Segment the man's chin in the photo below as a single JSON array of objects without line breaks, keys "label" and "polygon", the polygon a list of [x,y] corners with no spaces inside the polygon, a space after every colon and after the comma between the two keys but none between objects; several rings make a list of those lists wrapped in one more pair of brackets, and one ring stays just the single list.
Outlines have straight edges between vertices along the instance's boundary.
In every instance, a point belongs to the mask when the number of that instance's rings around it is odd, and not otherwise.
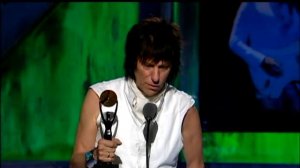
[{"label": "man's chin", "polygon": [[145,95],[147,97],[152,97],[157,95],[161,92],[161,88],[160,90],[158,89],[149,89]]},{"label": "man's chin", "polygon": [[159,93],[158,92],[153,90],[151,90],[147,91],[145,94],[144,92],[144,96],[148,98],[151,97],[155,96]]}]

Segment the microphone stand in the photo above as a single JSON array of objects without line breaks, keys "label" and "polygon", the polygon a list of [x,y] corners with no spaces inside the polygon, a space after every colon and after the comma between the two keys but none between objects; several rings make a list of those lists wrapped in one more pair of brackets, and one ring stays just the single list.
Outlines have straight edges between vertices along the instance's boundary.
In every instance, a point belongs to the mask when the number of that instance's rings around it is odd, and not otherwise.
[{"label": "microphone stand", "polygon": [[146,168],[149,168],[149,156],[150,158],[149,151],[151,143],[149,143],[149,138],[150,124],[151,120],[147,120],[146,127],[147,131],[145,132],[147,132],[146,135]]}]

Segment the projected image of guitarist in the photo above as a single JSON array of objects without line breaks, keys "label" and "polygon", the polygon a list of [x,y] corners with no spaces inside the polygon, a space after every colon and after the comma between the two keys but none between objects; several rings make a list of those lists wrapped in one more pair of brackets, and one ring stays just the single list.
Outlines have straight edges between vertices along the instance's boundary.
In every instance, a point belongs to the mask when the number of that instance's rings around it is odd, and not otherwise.
[{"label": "projected image of guitarist", "polygon": [[230,38],[230,47],[233,52],[240,57],[247,63],[252,80],[253,83],[256,89],[256,96],[265,110],[296,111],[300,111],[300,28],[300,19],[299,10],[297,2],[292,3],[270,2],[245,2],[241,4],[236,16]]}]

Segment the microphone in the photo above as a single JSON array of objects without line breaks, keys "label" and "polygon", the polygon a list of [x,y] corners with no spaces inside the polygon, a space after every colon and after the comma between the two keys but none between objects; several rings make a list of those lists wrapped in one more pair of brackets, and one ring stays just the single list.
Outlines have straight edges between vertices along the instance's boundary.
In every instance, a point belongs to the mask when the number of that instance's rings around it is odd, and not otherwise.
[{"label": "microphone", "polygon": [[[108,140],[112,140],[112,133],[111,129],[116,117],[117,110],[118,106],[117,96],[115,92],[111,90],[106,90],[102,92],[100,96],[100,100],[99,104],[101,117],[103,122],[105,126],[105,131],[103,137],[104,139]],[[94,168],[117,168],[120,166],[112,164],[112,162],[103,162],[99,160],[98,159],[97,163]],[[115,110],[115,112],[111,112],[109,111],[104,114],[102,109],[102,105],[106,107],[111,107],[115,105],[116,105]]]},{"label": "microphone", "polygon": [[150,121],[156,116],[157,112],[157,106],[155,104],[151,103],[146,103],[143,108],[143,114],[147,122]]},{"label": "microphone", "polygon": [[[157,132],[158,127],[156,122],[151,122],[155,117],[157,114],[157,107],[155,104],[151,103],[146,103],[143,108],[143,114],[146,120],[146,125],[143,131],[146,142],[146,167],[149,168],[149,156],[150,158],[149,149],[151,148],[151,144],[154,140]],[[152,130],[151,131],[151,137],[150,134],[150,126]],[[153,123],[152,125],[150,124]]]}]

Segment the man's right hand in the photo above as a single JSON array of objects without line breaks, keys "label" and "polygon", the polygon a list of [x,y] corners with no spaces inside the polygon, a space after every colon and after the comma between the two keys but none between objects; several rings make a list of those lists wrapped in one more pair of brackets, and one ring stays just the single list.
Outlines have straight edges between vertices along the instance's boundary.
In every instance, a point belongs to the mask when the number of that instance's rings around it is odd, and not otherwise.
[{"label": "man's right hand", "polygon": [[281,76],[282,75],[282,71],[279,65],[275,60],[276,59],[274,59],[270,57],[265,57],[262,62],[261,65],[262,69],[267,73],[272,76],[277,77]]},{"label": "man's right hand", "polygon": [[95,153],[96,160],[99,160],[103,162],[112,162],[114,161],[116,157],[115,152],[117,147],[122,144],[120,140],[116,138],[111,139],[113,140],[100,139],[98,142],[98,147],[96,148],[94,153]]}]

